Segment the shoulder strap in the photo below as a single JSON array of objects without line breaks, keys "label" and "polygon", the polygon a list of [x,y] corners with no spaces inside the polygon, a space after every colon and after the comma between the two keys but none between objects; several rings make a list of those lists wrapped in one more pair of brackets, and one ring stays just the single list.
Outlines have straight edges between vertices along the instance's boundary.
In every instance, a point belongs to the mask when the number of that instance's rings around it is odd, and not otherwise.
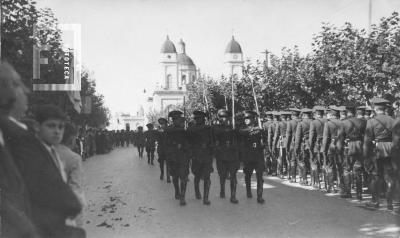
[{"label": "shoulder strap", "polygon": [[388,132],[390,136],[392,135],[390,130],[385,126],[383,122],[382,122],[378,119],[376,117],[372,118],[377,121],[384,129],[384,130]]}]

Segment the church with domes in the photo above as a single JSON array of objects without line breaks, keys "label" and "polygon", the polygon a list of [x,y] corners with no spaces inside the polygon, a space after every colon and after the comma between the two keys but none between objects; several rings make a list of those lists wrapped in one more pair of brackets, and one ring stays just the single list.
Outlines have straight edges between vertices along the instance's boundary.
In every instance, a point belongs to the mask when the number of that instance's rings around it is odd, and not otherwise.
[{"label": "church with domes", "polygon": [[[168,35],[161,47],[160,56],[161,74],[158,82],[152,96],[148,97],[149,109],[150,110],[166,115],[170,111],[174,109],[178,105],[182,105],[187,96],[187,92],[186,87],[188,83],[198,80],[201,77],[199,71],[194,62],[186,52],[186,44],[182,39],[178,42],[177,49],[174,43],[170,39]],[[226,47],[224,60],[225,68],[223,74],[228,77],[232,76],[239,79],[242,77],[242,71],[244,63],[242,49],[239,43],[233,37]]]}]

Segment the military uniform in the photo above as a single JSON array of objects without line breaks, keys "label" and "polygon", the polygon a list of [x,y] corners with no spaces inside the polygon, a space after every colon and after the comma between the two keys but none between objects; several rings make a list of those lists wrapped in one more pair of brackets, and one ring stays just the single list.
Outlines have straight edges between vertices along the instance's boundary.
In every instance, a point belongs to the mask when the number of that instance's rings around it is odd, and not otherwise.
[{"label": "military uniform", "polygon": [[289,169],[288,167],[291,182],[296,182],[297,166],[297,156],[295,150],[296,132],[298,123],[302,120],[298,118],[297,118],[300,112],[300,110],[295,108],[290,108],[290,111],[292,111],[292,119],[288,122],[287,126],[286,137],[286,146],[287,155],[289,163]]},{"label": "military uniform", "polygon": [[291,113],[285,112],[281,112],[281,118],[282,120],[276,123],[275,131],[274,135],[273,144],[273,150],[274,148],[277,152],[278,150],[277,168],[277,172],[278,176],[282,176],[286,173],[287,169],[286,143],[286,139],[287,125],[288,123],[286,119]]},{"label": "military uniform", "polygon": [[275,131],[279,123],[280,112],[273,111],[275,112],[272,112],[274,120],[269,124],[268,129],[267,135],[268,135],[267,139],[267,143],[270,154],[271,161],[270,166],[268,169],[268,172],[273,174],[274,175],[278,174],[277,173],[277,161],[279,154],[279,150],[275,147],[274,146],[274,139]]},{"label": "military uniform", "polygon": [[[296,129],[295,147],[296,155],[297,153],[298,164],[300,172],[300,183],[303,185],[307,185],[307,171],[309,167],[310,159],[310,151],[309,134],[311,119],[309,118],[305,118],[300,122],[299,122]],[[310,115],[312,111],[311,109],[305,108],[300,111],[304,114]]]},{"label": "military uniform", "polygon": [[256,113],[251,111],[246,111],[244,114],[244,118],[252,121],[248,124],[239,130],[239,137],[240,159],[243,163],[243,170],[245,174],[245,180],[247,193],[247,197],[252,198],[251,187],[251,177],[254,170],[256,171],[257,185],[257,199],[258,203],[264,203],[264,199],[262,198],[263,190],[263,173],[265,168],[265,164],[263,152],[262,129],[254,125],[255,121]]},{"label": "military uniform", "polygon": [[[339,133],[340,138],[339,143],[341,143],[339,147],[343,150],[343,170],[344,182],[343,186],[344,192],[343,197],[347,198],[351,198],[351,186],[353,175],[355,176],[356,184],[356,188],[357,198],[361,200],[362,198],[362,173],[363,165],[362,146],[364,134],[365,133],[366,121],[352,116],[344,120],[343,121]],[[349,105],[346,109],[354,113],[355,108]]]},{"label": "military uniform", "polygon": [[272,112],[269,112],[269,111],[265,113],[266,117],[266,121],[264,122],[263,123],[263,141],[265,141],[267,146],[265,146],[264,151],[264,156],[266,163],[266,172],[268,172],[271,167],[272,160],[271,155],[272,152],[269,150],[268,141],[268,132],[270,124],[274,123],[273,122],[272,116]]},{"label": "military uniform", "polygon": [[169,117],[173,118],[173,125],[169,126],[165,129],[165,138],[166,158],[170,172],[172,177],[175,190],[175,198],[180,200],[181,206],[186,205],[185,197],[186,187],[188,179],[189,169],[189,149],[188,138],[183,124],[184,120],[182,117],[183,112],[177,111],[172,111],[169,113]]},{"label": "military uniform", "polygon": [[148,164],[154,165],[154,155],[156,144],[157,135],[157,131],[153,130],[153,124],[149,123],[146,125],[148,129],[145,133],[144,131],[145,145],[145,147],[148,159]]},{"label": "military uniform", "polygon": [[136,144],[138,151],[140,159],[141,158],[143,158],[143,153],[146,141],[144,136],[143,127],[141,126],[139,126],[136,135]]},{"label": "military uniform", "polygon": [[394,121],[394,119],[384,114],[385,105],[388,101],[379,98],[375,98],[370,101],[374,104],[375,112],[380,106],[382,112],[377,112],[377,115],[367,121],[366,129],[364,138],[363,153],[365,157],[371,166],[368,165],[371,176],[371,182],[370,186],[372,191],[372,203],[367,205],[379,207],[379,197],[382,187],[380,186],[383,179],[386,183],[387,189],[386,196],[389,208],[393,209],[392,201],[393,203],[394,181],[394,173],[391,159],[392,141],[392,132]]},{"label": "military uniform", "polygon": [[230,201],[233,203],[238,203],[236,196],[237,180],[236,173],[239,168],[240,164],[238,154],[238,142],[237,133],[232,127],[232,126],[224,122],[221,118],[226,118],[228,121],[229,116],[227,111],[222,109],[218,111],[218,116],[222,122],[220,124],[213,127],[213,132],[215,147],[215,155],[217,166],[218,173],[220,177],[220,187],[221,185],[220,197],[223,198],[225,197],[225,182],[229,172],[230,178],[230,182],[231,196]]},{"label": "military uniform", "polygon": [[311,176],[311,184],[315,187],[321,188],[320,183],[320,172],[322,167],[323,161],[323,153],[322,155],[321,150],[323,135],[324,125],[326,121],[322,116],[326,109],[320,106],[317,106],[312,109],[316,112],[314,113],[319,113],[321,116],[320,118],[317,118],[311,121],[309,135],[311,159],[310,158]]},{"label": "military uniform", "polygon": [[170,183],[170,176],[167,162],[166,161],[166,135],[165,130],[168,125],[167,126],[168,121],[164,118],[161,118],[157,120],[161,126],[158,130],[157,136],[156,141],[157,139],[157,146],[158,160],[160,167],[160,180],[164,180],[164,167],[167,167],[166,171],[167,183]]},{"label": "military uniform", "polygon": [[210,175],[213,171],[212,162],[213,164],[213,152],[212,129],[210,126],[204,124],[206,115],[204,112],[198,111],[194,111],[193,115],[195,118],[195,124],[191,126],[187,129],[188,138],[192,155],[192,172],[195,176],[194,181],[195,191],[197,200],[201,198],[199,187],[200,180],[203,179],[204,185],[203,204],[208,205],[210,204],[209,197],[209,191],[211,183]]},{"label": "military uniform", "polygon": [[[342,122],[336,118],[329,118],[325,124],[324,123],[324,128],[322,146],[321,151],[324,155],[324,167],[326,175],[326,179],[325,183],[327,183],[327,192],[331,192],[334,187],[334,182],[335,178],[334,171],[337,165],[341,162],[342,158],[341,157],[341,153],[338,142],[339,138],[339,133]],[[330,107],[328,113],[331,113],[331,115],[337,115],[339,110],[335,107]]]}]

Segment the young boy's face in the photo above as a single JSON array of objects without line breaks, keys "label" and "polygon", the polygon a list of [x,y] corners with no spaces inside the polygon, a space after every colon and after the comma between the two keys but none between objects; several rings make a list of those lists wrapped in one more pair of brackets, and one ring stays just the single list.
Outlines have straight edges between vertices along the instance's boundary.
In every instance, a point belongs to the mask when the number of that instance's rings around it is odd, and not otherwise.
[{"label": "young boy's face", "polygon": [[63,120],[55,119],[48,119],[39,125],[39,132],[38,134],[41,139],[45,142],[51,145],[57,145],[61,143],[63,137],[65,124]]}]

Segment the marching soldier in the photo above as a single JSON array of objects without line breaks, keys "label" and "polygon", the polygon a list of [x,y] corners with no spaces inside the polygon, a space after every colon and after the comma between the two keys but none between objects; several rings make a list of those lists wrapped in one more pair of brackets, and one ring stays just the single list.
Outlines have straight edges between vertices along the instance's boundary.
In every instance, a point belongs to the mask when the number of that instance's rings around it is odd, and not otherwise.
[{"label": "marching soldier", "polygon": [[267,137],[268,148],[270,152],[271,160],[271,164],[269,170],[270,174],[272,171],[272,175],[276,176],[277,174],[277,157],[279,153],[278,149],[275,147],[274,146],[274,138],[276,127],[278,126],[280,119],[280,113],[275,111],[273,112],[272,113],[273,119],[272,123],[269,124],[268,131],[268,139]]},{"label": "marching soldier", "polygon": [[356,184],[356,189],[357,197],[360,201],[362,198],[362,174],[363,168],[362,145],[362,141],[365,133],[366,121],[362,119],[355,117],[355,107],[351,105],[346,106],[347,114],[347,118],[343,121],[342,125],[344,126],[340,127],[339,134],[340,138],[339,143],[340,143],[339,148],[343,149],[343,168],[344,184],[342,185],[344,190],[344,194],[342,194],[342,198],[351,198],[351,186],[353,175],[355,176]]},{"label": "marching soldier", "polygon": [[324,125],[324,129],[323,136],[321,152],[324,154],[324,166],[325,172],[327,177],[325,183],[327,183],[327,192],[330,193],[334,187],[334,182],[335,178],[334,174],[334,170],[336,166],[341,160],[341,155],[338,142],[339,136],[339,132],[341,125],[341,121],[337,118],[339,118],[339,110],[336,106],[331,106],[327,111],[327,121]]},{"label": "marching soldier", "polygon": [[264,203],[264,199],[262,198],[263,192],[263,172],[265,168],[265,163],[264,159],[263,152],[262,129],[256,126],[256,121],[257,113],[253,111],[244,111],[244,118],[245,126],[239,130],[240,154],[240,159],[243,163],[245,176],[246,189],[248,198],[252,198],[251,187],[251,177],[254,170],[256,171],[257,185],[257,203]]},{"label": "marching soldier", "polygon": [[212,131],[211,127],[205,124],[206,113],[199,111],[193,111],[194,122],[194,126],[188,127],[187,132],[190,146],[192,154],[192,172],[194,175],[194,180],[195,194],[197,199],[201,199],[201,194],[199,188],[201,178],[204,182],[203,205],[210,205],[209,197],[209,193],[211,182],[210,175],[213,171],[212,162],[213,164],[213,152]]},{"label": "marching soldier", "polygon": [[[394,183],[397,184],[397,188],[400,188],[400,121],[399,117],[397,117],[394,124],[392,135],[392,154],[391,158],[392,162],[394,179]],[[397,212],[400,213],[400,207],[399,207]]]},{"label": "marching soldier", "polygon": [[388,102],[387,100],[379,98],[374,98],[370,101],[373,105],[376,116],[368,120],[365,132],[363,150],[364,158],[366,158],[368,166],[366,166],[371,174],[371,180],[370,184],[372,195],[372,201],[366,205],[368,206],[378,208],[379,206],[379,196],[382,188],[381,183],[384,179],[386,183],[387,192],[386,190],[387,208],[391,211],[393,208],[394,176],[393,167],[391,159],[392,139],[392,131],[394,123],[394,119],[389,116],[385,115],[385,109]]},{"label": "marching soldier", "polygon": [[266,163],[266,172],[268,173],[271,167],[272,162],[271,155],[271,151],[269,150],[268,143],[268,132],[269,126],[272,122],[273,124],[272,112],[268,111],[265,113],[266,119],[265,117],[265,122],[263,122],[263,140],[266,142],[267,146],[265,146],[264,151],[264,155]]},{"label": "marching soldier", "polygon": [[166,171],[167,183],[170,183],[170,176],[169,172],[168,165],[166,162],[166,138],[165,131],[168,126],[168,120],[164,118],[160,118],[159,117],[158,122],[160,125],[160,129],[158,130],[157,139],[157,146],[158,160],[160,167],[160,172],[161,172],[160,176],[160,180],[164,180],[164,167],[166,167]]},{"label": "marching soldier", "polygon": [[220,197],[223,198],[225,197],[225,182],[227,178],[228,172],[230,175],[230,189],[231,193],[230,202],[235,204],[239,203],[236,197],[237,179],[236,175],[238,168],[239,170],[240,163],[238,155],[238,147],[237,135],[230,122],[229,118],[230,116],[227,110],[223,109],[219,110],[217,115],[219,120],[219,125],[214,126],[213,130],[215,145],[215,155],[217,164],[217,168],[220,178],[221,191],[220,192]]},{"label": "marching soldier", "polygon": [[295,148],[294,148],[297,155],[298,160],[298,164],[300,172],[300,185],[307,185],[307,171],[309,166],[310,160],[310,152],[309,133],[311,118],[312,109],[305,108],[301,110],[302,114],[302,121],[298,123],[298,125],[296,129]]},{"label": "marching soldier", "polygon": [[287,124],[290,119],[291,112],[281,112],[281,121],[277,122],[276,124],[273,142],[273,147],[277,152],[278,150],[277,170],[277,174],[282,178],[287,169],[286,152],[286,138]]},{"label": "marching soldier", "polygon": [[173,183],[175,190],[175,199],[180,200],[180,205],[182,206],[186,205],[185,197],[187,181],[188,181],[189,167],[189,159],[187,137],[186,132],[184,128],[184,123],[183,112],[175,110],[168,113],[168,117],[172,118],[172,125],[165,128],[165,138],[166,158],[171,175],[173,179]]},{"label": "marching soldier", "polygon": [[136,134],[136,144],[138,151],[140,159],[141,158],[143,158],[143,153],[145,145],[145,139],[142,125],[137,127],[138,130]]},{"label": "marching soldier", "polygon": [[310,124],[309,141],[310,139],[310,152],[311,182],[312,186],[319,189],[321,188],[320,183],[320,172],[322,168],[323,160],[323,155],[321,152],[321,148],[323,136],[324,125],[326,121],[324,118],[324,114],[325,108],[321,106],[316,106],[313,108],[314,112],[314,120]]},{"label": "marching soldier", "polygon": [[289,166],[290,182],[296,182],[297,166],[297,156],[295,152],[295,143],[297,126],[300,121],[299,117],[301,110],[296,108],[292,108],[288,109],[292,112],[291,119],[288,123],[286,134],[286,146],[287,154],[289,162]]},{"label": "marching soldier", "polygon": [[157,136],[157,131],[154,130],[154,125],[151,123],[149,123],[145,126],[149,129],[145,132],[144,131],[145,147],[146,151],[148,160],[148,164],[154,165],[154,160],[155,144]]}]

